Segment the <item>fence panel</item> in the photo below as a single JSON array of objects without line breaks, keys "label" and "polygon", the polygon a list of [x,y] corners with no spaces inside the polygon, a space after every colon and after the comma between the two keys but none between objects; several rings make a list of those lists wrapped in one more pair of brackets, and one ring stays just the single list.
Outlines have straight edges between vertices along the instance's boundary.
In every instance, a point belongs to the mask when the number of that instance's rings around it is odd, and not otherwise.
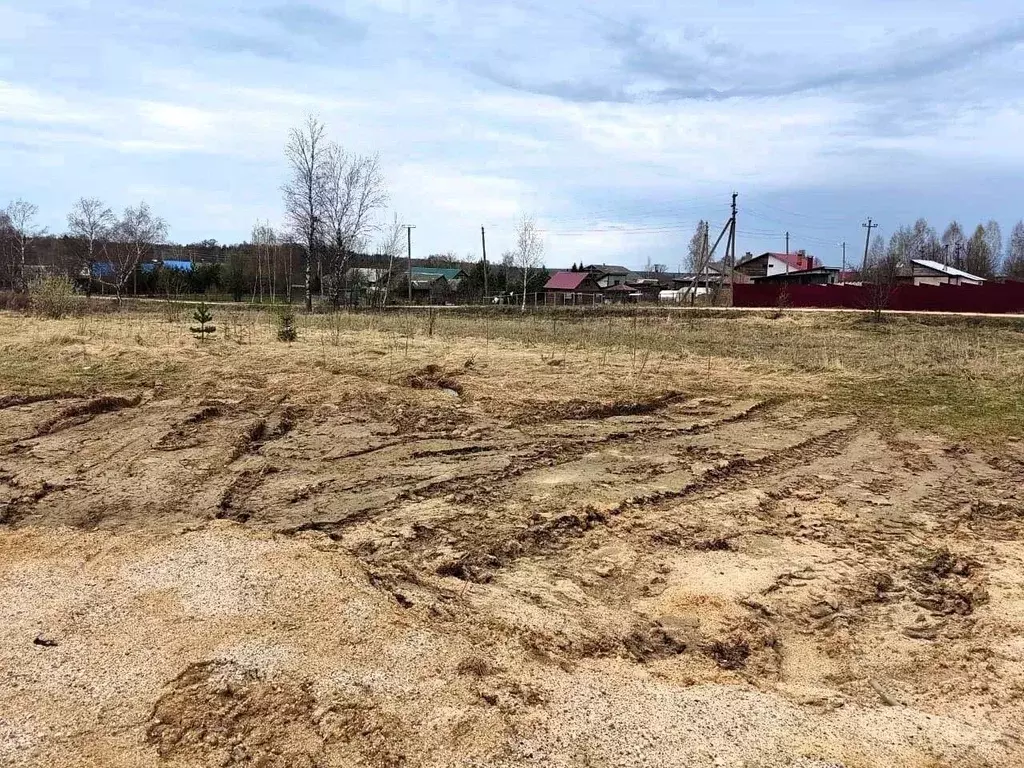
[{"label": "fence panel", "polygon": [[[1024,282],[1009,281],[1004,283],[989,283],[979,286],[963,286],[899,285],[893,288],[885,308],[900,311],[1003,313],[1024,313]],[[733,288],[733,305],[737,307],[766,307],[872,309],[872,287],[857,285],[801,285],[735,284]]]}]

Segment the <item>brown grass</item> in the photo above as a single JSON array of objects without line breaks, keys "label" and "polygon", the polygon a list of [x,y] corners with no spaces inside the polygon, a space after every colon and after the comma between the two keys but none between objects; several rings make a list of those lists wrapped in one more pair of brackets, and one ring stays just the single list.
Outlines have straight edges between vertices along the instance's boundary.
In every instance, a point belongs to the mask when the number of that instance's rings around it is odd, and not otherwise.
[{"label": "brown grass", "polygon": [[[476,395],[499,398],[503,387],[518,386],[543,401],[545,387],[579,387],[584,399],[616,401],[651,393],[679,390],[687,393],[822,398],[837,412],[853,413],[887,427],[927,428],[964,440],[998,440],[1024,431],[1024,325],[959,319],[937,326],[934,318],[900,318],[882,325],[867,323],[860,316],[823,313],[790,313],[776,320],[758,313],[545,314],[438,312],[343,313],[297,317],[301,340],[291,345],[278,342],[272,314],[247,309],[214,308],[223,334],[202,346],[194,341],[184,320],[157,309],[50,321],[11,313],[0,314],[1,393],[27,394],[148,387],[220,391],[271,380],[309,394],[337,388],[339,375],[356,388],[360,380],[396,386],[429,364],[468,371],[461,384]],[[489,367],[485,377],[471,375],[482,367]]]}]

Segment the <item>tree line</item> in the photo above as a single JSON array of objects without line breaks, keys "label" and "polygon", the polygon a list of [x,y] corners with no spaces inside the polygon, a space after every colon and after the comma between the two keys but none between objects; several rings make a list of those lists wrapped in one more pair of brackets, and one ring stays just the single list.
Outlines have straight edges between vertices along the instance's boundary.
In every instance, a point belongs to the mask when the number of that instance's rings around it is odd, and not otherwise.
[{"label": "tree line", "polygon": [[[396,211],[388,211],[389,195],[378,155],[351,153],[328,137],[325,123],[310,115],[301,126],[290,130],[285,148],[288,174],[282,185],[284,225],[279,231],[267,221],[256,221],[247,242],[224,247],[211,240],[178,247],[167,242],[168,225],[144,200],[117,213],[98,198],[81,197],[68,213],[65,233],[50,235],[37,224],[38,206],[17,198],[0,211],[0,283],[23,293],[41,263],[60,267],[68,276],[121,297],[127,293],[203,293],[217,289],[238,299],[289,299],[298,273],[307,309],[311,309],[314,295],[333,303],[350,303],[367,283],[366,269],[352,270],[354,266],[373,268],[374,303],[400,301],[410,279],[406,266],[407,231]],[[1024,221],[1017,222],[1005,244],[997,221],[977,225],[969,237],[959,223],[953,220],[940,235],[924,218],[910,226],[899,227],[887,240],[874,236],[868,250],[866,279],[906,266],[910,259],[929,259],[987,278],[1000,275],[1024,280]],[[466,269],[470,277],[460,282],[458,292],[474,298],[488,294],[515,293],[525,303],[527,294],[540,291],[548,274],[542,269],[543,241],[533,218],[522,214],[516,223],[513,245],[498,262],[485,265],[472,257],[460,261],[452,254],[430,256],[426,264],[458,264]],[[702,273],[710,260],[707,223],[701,221],[689,244],[687,259],[691,272]],[[178,258],[190,262],[187,270],[160,269],[161,263]]]},{"label": "tree line", "polygon": [[[312,308],[313,295],[336,304],[352,302],[365,288],[367,268],[373,273],[373,301],[383,303],[400,299],[409,285],[406,230],[396,212],[387,213],[389,198],[378,155],[353,154],[328,138],[324,123],[310,115],[301,126],[291,130],[284,150],[289,173],[282,186],[284,225],[279,231],[268,221],[255,222],[248,243],[220,247],[214,240],[180,247],[167,243],[168,224],[143,201],[118,215],[100,199],[81,197],[68,213],[66,233],[53,236],[37,225],[38,207],[19,198],[0,211],[0,283],[23,293],[34,276],[56,269],[91,290],[97,288],[114,293],[118,298],[127,293],[163,294],[202,293],[217,289],[238,299],[249,298],[263,300],[290,299],[296,274],[300,272],[307,310]],[[526,295],[540,290],[547,278],[541,266],[543,243],[533,217],[522,215],[517,223],[513,248],[503,253],[500,263],[483,265],[471,257],[461,263],[451,254],[430,256],[425,264],[466,266],[469,277],[458,282],[458,292],[480,298],[483,294],[512,293]],[[186,269],[162,268],[177,260],[189,262]]]}]

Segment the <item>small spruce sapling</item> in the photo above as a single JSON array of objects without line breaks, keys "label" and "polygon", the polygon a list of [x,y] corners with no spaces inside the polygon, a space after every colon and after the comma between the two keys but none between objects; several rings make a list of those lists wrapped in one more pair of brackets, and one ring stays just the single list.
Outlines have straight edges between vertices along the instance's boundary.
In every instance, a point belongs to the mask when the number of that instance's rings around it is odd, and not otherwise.
[{"label": "small spruce sapling", "polygon": [[198,337],[202,342],[206,336],[214,333],[217,329],[211,323],[213,318],[204,301],[196,307],[193,316],[193,320],[200,325],[197,327],[191,327],[190,331]]}]

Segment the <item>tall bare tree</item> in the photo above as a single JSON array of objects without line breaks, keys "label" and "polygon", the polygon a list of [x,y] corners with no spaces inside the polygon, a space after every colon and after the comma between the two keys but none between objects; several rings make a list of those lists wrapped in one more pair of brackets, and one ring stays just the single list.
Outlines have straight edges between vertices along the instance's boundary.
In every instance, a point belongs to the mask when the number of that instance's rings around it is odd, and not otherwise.
[{"label": "tall bare tree", "polygon": [[908,232],[908,237],[906,259],[925,259],[942,262],[943,257],[943,248],[935,231],[924,218],[919,218]]},{"label": "tall bare tree", "polygon": [[1011,233],[1006,259],[1004,265],[1004,270],[1007,276],[1020,280],[1024,280],[1024,220],[1017,222],[1014,226]]},{"label": "tall bare tree", "polygon": [[253,293],[258,295],[262,303],[266,291],[273,302],[276,295],[276,261],[275,257],[279,249],[277,234],[268,221],[257,221],[253,226],[251,238],[256,258],[256,282]]},{"label": "tall bare tree", "polygon": [[103,204],[99,199],[82,197],[74,204],[67,217],[69,235],[82,241],[84,248],[81,266],[88,270],[90,275],[98,253],[103,251],[117,220],[111,209]]},{"label": "tall bare tree", "polygon": [[991,256],[993,273],[997,272],[1002,264],[1003,256],[1003,240],[1000,226],[996,220],[989,220],[984,226],[984,239],[988,246]]},{"label": "tall bare tree", "polygon": [[322,201],[324,222],[330,242],[327,251],[327,268],[321,271],[331,278],[332,285],[340,284],[347,270],[349,259],[353,251],[362,244],[379,228],[376,216],[386,206],[388,198],[378,156],[349,154],[339,145],[332,142],[326,148],[324,195]]},{"label": "tall bare tree", "polygon": [[709,223],[704,220],[700,220],[697,225],[688,245],[686,264],[687,268],[692,275],[690,286],[687,291],[691,305],[693,304],[696,296],[698,284],[701,275],[707,272],[710,264],[709,243]]},{"label": "tall bare tree", "polygon": [[912,231],[905,230],[896,232],[891,238],[887,249],[880,235],[876,236],[872,242],[868,253],[867,266],[862,278],[866,292],[868,309],[872,310],[874,322],[881,322],[883,310],[887,308],[898,281],[902,265],[909,257],[909,248],[912,244]]},{"label": "tall bare tree", "polygon": [[14,286],[17,269],[16,248],[16,238],[13,226],[5,209],[0,209],[0,282]]},{"label": "tall bare tree", "polygon": [[384,286],[380,302],[381,308],[386,305],[389,291],[395,275],[394,270],[395,260],[405,255],[406,247],[406,236],[405,229],[396,213],[393,217],[392,223],[384,229],[382,238],[378,249],[379,253],[388,257],[388,266],[386,275],[382,276],[378,275],[377,285],[379,286],[383,278]]},{"label": "tall bare tree", "polygon": [[37,206],[19,198],[9,203],[5,211],[7,221],[10,227],[13,242],[12,281],[16,290],[23,291],[27,289],[26,262],[27,253],[33,239],[42,236],[45,232],[44,228],[37,227],[34,223],[38,210]]},{"label": "tall bare tree", "polygon": [[513,266],[521,270],[523,283],[522,311],[526,310],[527,288],[530,271],[540,265],[544,249],[544,245],[536,225],[535,219],[531,216],[523,214],[517,222],[515,227],[516,241],[511,260]]},{"label": "tall bare tree", "polygon": [[305,304],[307,312],[312,312],[312,264],[323,238],[324,223],[320,214],[324,203],[327,162],[327,144],[325,136],[326,127],[315,115],[309,115],[302,126],[291,129],[285,151],[289,167],[289,176],[282,188],[288,224],[297,240],[302,243],[305,250]]},{"label": "tall bare tree", "polygon": [[167,224],[163,219],[155,215],[146,202],[142,201],[137,207],[127,207],[112,231],[110,252],[112,269],[111,282],[119,303],[129,281],[143,262],[152,256],[156,245],[166,242],[167,232]]},{"label": "tall bare tree", "polygon": [[987,278],[993,277],[995,271],[994,257],[983,225],[979,224],[967,244],[965,270],[972,274]]}]

